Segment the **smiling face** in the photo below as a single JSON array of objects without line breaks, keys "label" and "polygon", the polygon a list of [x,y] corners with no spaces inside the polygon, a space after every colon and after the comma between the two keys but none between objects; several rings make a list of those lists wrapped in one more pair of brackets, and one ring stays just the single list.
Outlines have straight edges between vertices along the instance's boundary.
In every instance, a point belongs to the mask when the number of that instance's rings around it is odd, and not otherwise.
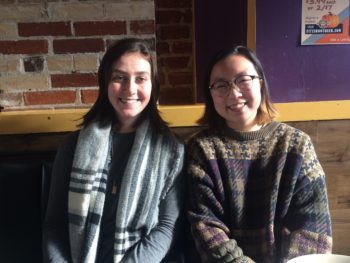
[{"label": "smiling face", "polygon": [[150,100],[152,88],[151,73],[151,66],[149,61],[145,57],[145,56],[139,53],[126,53],[118,60],[113,64],[111,76],[108,87],[108,98],[116,113],[120,124],[119,129],[120,132],[126,132],[134,130],[133,126],[142,112],[146,107]]},{"label": "smiling face", "polygon": [[[230,93],[226,97],[222,97],[215,95],[215,92],[211,91],[211,94],[216,112],[224,119],[228,127],[240,131],[252,131],[257,130],[261,127],[257,122],[257,112],[261,102],[261,80],[257,78],[252,80],[252,88],[248,91],[241,92],[237,89],[232,89]],[[243,56],[239,55],[230,55],[213,66],[210,76],[210,82],[211,84],[219,80],[231,81],[242,75],[258,75],[258,74],[253,64]]]}]

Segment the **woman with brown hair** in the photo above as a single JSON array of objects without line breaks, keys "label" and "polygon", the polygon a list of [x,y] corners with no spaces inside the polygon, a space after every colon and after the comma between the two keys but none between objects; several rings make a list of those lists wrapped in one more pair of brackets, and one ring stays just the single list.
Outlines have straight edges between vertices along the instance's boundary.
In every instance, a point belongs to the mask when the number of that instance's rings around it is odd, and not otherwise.
[{"label": "woman with brown hair", "polygon": [[159,114],[157,104],[159,90],[156,67],[151,50],[146,42],[140,39],[122,39],[110,47],[102,59],[98,74],[99,94],[96,102],[84,117],[81,129],[71,134],[59,150],[54,163],[49,200],[44,226],[44,262],[102,263],[117,262],[161,262],[173,246],[182,204],[182,195],[181,174],[184,150],[183,144],[177,140]]}]

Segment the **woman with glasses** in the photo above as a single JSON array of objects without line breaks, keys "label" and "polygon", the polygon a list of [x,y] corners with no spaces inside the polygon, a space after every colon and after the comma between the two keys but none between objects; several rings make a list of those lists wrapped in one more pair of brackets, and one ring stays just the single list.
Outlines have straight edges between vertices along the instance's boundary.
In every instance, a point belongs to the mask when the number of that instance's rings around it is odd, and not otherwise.
[{"label": "woman with glasses", "polygon": [[271,101],[266,78],[261,64],[255,54],[248,48],[239,46],[219,52],[210,63],[204,87],[205,103],[205,112],[200,122],[208,127],[195,135],[188,144],[187,168],[189,191],[188,217],[190,222],[191,232],[197,254],[201,262],[283,262],[300,255],[318,253],[330,253],[332,244],[331,227],[324,172],[318,160],[310,138],[303,132],[288,125],[274,121],[277,113]]},{"label": "woman with glasses", "polygon": [[175,238],[179,231],[179,217],[182,206],[183,183],[180,175],[183,164],[184,146],[172,133],[158,112],[157,103],[159,89],[156,66],[152,52],[147,42],[140,39],[129,38],[118,41],[110,47],[102,59],[98,72],[99,94],[96,102],[83,118],[81,130],[72,133],[58,151],[53,170],[50,193],[43,234],[44,262],[102,263],[121,262],[143,263],[150,262],[167,262],[171,258],[164,259],[174,244]]}]

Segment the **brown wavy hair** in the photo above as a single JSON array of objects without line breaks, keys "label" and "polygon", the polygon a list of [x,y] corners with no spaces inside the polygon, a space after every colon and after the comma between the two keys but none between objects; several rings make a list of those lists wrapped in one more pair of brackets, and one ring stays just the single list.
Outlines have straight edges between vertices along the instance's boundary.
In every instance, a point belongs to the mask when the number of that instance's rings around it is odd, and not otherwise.
[{"label": "brown wavy hair", "polygon": [[159,85],[156,62],[152,54],[152,51],[147,40],[136,38],[126,38],[116,42],[111,46],[108,49],[101,61],[98,72],[99,93],[96,101],[89,111],[84,116],[81,126],[85,126],[93,122],[98,122],[100,126],[105,126],[111,123],[118,125],[119,123],[118,117],[108,98],[108,86],[110,81],[113,64],[125,54],[130,53],[140,53],[151,64],[151,76],[152,88],[150,100],[148,104],[141,114],[136,123],[134,128],[136,128],[141,122],[147,118],[149,119],[152,127],[157,131],[161,132],[169,129],[166,122],[161,117],[157,107],[157,102],[159,94]]}]

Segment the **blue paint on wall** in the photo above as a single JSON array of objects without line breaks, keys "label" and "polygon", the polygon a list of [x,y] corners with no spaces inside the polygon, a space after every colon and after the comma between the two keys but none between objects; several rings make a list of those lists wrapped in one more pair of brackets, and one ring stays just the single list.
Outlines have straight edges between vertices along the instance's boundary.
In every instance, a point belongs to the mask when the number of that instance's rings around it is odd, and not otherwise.
[{"label": "blue paint on wall", "polygon": [[317,101],[340,100],[350,100],[350,45],[334,45],[300,46],[301,30],[301,14],[302,2],[299,0],[265,0],[263,1],[256,1],[256,44],[257,54],[263,64],[268,80],[273,101],[278,103],[289,102],[302,102]]}]

